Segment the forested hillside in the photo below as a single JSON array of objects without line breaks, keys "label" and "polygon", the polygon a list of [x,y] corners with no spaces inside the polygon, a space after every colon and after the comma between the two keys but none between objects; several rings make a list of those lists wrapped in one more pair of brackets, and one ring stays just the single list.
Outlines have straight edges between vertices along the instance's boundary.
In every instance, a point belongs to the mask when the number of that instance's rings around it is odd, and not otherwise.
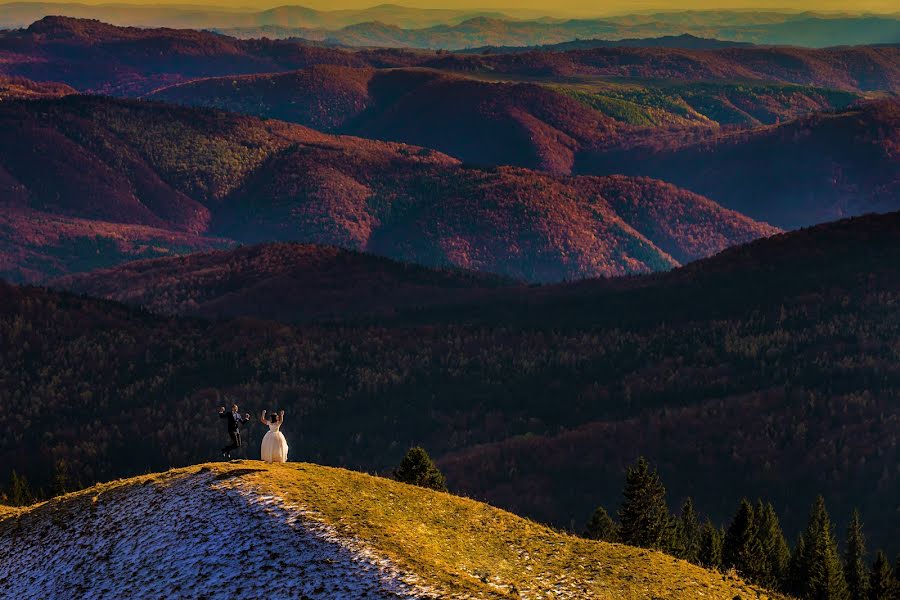
[{"label": "forested hillside", "polygon": [[[900,284],[897,237],[900,214],[855,219],[762,240],[667,274],[627,280],[508,290],[465,306],[422,308],[380,323],[292,326],[249,319],[214,322],[155,317],[139,309],[32,288],[2,287],[2,394],[10,400],[8,424],[0,438],[0,462],[47,486],[56,460],[65,459],[83,482],[214,457],[224,435],[214,411],[230,394],[249,410],[284,408],[296,420],[290,443],[294,456],[331,464],[380,470],[396,463],[405,448],[419,442],[434,452],[448,472],[450,487],[561,525],[579,521],[612,492],[606,478],[642,453],[658,463],[674,502],[692,494],[700,510],[722,523],[742,496],[761,496],[774,502],[790,536],[796,532],[814,495],[824,493],[840,523],[855,505],[864,513],[875,546],[898,539],[891,498],[898,498],[896,453]],[[249,431],[250,449],[258,447],[260,429]],[[145,422],[162,423],[148,433]]]},{"label": "forested hillside", "polygon": [[460,267],[536,282],[661,270],[717,252],[726,247],[777,232],[775,228],[724,209],[708,199],[649,178],[555,176],[520,168],[476,168],[428,148],[323,134],[301,126],[228,113],[147,102],[72,95],[61,99],[5,102],[0,108],[0,178],[8,192],[0,199],[9,228],[0,231],[0,252],[5,278],[28,281],[117,264],[131,258],[147,258],[244,243],[291,241],[334,245],[434,267]]}]

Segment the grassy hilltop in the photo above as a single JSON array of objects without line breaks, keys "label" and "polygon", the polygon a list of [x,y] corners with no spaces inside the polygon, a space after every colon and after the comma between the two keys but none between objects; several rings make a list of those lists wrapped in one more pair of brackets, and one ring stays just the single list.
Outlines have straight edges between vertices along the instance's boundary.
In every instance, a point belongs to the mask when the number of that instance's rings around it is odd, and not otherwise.
[{"label": "grassy hilltop", "polygon": [[654,551],[572,537],[479,502],[350,471],[300,463],[270,466],[253,460],[203,465],[103,484],[26,509],[0,513],[0,582],[18,597],[78,591],[101,597],[139,589],[142,594],[175,593],[187,597],[217,597],[238,592],[247,597],[264,590],[274,597],[342,597],[573,598],[760,598],[767,594],[731,576],[710,571]]}]

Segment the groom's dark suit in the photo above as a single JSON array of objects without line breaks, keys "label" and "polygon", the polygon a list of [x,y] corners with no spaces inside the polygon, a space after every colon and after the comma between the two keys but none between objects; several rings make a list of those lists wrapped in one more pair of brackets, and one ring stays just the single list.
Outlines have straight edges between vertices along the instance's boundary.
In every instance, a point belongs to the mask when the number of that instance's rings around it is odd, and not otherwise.
[{"label": "groom's dark suit", "polygon": [[247,421],[240,413],[228,412],[220,413],[220,418],[226,419],[227,428],[232,444],[223,448],[222,453],[230,458],[230,451],[240,448],[242,445],[240,431],[240,425]]}]

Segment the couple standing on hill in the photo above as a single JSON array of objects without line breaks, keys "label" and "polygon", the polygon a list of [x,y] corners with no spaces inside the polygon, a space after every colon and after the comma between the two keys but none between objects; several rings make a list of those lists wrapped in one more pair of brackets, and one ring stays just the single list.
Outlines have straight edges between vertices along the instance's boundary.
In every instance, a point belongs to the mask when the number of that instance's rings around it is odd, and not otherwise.
[{"label": "couple standing on hill", "polygon": [[[269,430],[263,438],[261,448],[261,459],[268,463],[277,462],[281,463],[286,462],[289,448],[285,436],[279,431],[284,419],[284,411],[267,415],[267,411],[263,410],[260,419],[261,423],[268,426]],[[240,428],[242,424],[249,423],[250,419],[250,413],[240,414],[237,403],[231,405],[231,412],[226,412],[225,407],[219,407],[219,417],[225,419],[229,436],[232,440],[230,445],[222,448],[222,455],[227,459],[231,459],[231,452],[242,447]]]}]

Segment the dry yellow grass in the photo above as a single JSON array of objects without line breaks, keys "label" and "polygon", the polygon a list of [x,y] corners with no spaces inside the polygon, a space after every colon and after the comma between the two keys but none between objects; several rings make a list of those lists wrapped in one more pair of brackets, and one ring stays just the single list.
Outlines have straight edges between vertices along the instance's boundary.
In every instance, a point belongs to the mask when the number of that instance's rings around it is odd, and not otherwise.
[{"label": "dry yellow grass", "polygon": [[[151,483],[164,487],[168,481],[195,476],[200,484],[227,487],[250,497],[275,497],[286,509],[303,509],[303,518],[316,520],[332,528],[342,538],[352,539],[421,578],[422,582],[450,597],[493,598],[503,597],[556,598],[674,599],[693,598],[750,599],[771,597],[768,593],[731,576],[704,569],[658,552],[576,538],[473,500],[418,488],[361,473],[303,463],[268,465],[253,460],[228,463],[214,463],[103,484],[20,512],[35,517],[52,517],[58,509],[66,512],[90,505],[101,497],[107,502],[134,487]],[[0,512],[0,536],[12,524],[24,520]],[[213,478],[198,475],[212,471]]]}]

